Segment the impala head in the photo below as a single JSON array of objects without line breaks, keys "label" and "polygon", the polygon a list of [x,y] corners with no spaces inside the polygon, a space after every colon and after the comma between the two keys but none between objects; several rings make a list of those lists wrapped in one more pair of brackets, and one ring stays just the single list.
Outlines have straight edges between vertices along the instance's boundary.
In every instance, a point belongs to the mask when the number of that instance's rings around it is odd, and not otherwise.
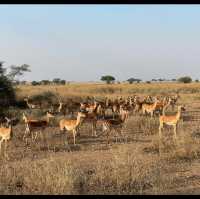
[{"label": "impala head", "polygon": [[86,114],[89,112],[84,109],[80,109],[78,113],[78,117],[83,118],[84,118],[88,115]]},{"label": "impala head", "polygon": [[178,108],[178,110],[182,111],[186,111],[185,105],[179,105]]},{"label": "impala head", "polygon": [[80,108],[83,109],[84,109],[88,107],[88,104],[85,102],[81,102],[80,104]]},{"label": "impala head", "polygon": [[5,117],[7,127],[11,125],[11,119],[10,119],[7,117]]},{"label": "impala head", "polygon": [[47,111],[46,115],[48,118],[52,118],[55,117],[52,112],[48,111]]}]

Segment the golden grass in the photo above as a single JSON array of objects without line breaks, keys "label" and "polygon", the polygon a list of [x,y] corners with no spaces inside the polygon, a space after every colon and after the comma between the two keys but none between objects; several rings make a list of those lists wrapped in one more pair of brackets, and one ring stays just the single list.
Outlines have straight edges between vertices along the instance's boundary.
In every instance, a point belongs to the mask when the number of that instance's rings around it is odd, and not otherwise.
[{"label": "golden grass", "polygon": [[[163,133],[163,138],[159,143],[158,136],[158,130],[159,122],[157,116],[153,118],[141,116],[136,114],[130,117],[124,129],[128,141],[115,143],[114,136],[111,140],[111,145],[107,146],[105,134],[95,138],[91,136],[91,125],[86,123],[81,126],[80,133],[80,137],[77,137],[77,146],[73,147],[73,140],[71,134],[68,137],[69,146],[65,146],[67,135],[59,132],[58,124],[58,120],[64,116],[57,118],[51,123],[55,126],[46,129],[44,133],[44,137],[40,138],[34,143],[29,138],[27,146],[22,140],[25,127],[21,120],[19,125],[13,127],[14,137],[9,143],[8,150],[9,160],[4,159],[2,152],[0,170],[0,194],[163,194],[192,192],[198,188],[197,184],[198,180],[200,150],[199,146],[200,142],[199,121],[190,122],[180,121],[177,134],[178,140],[175,144],[173,141],[173,129],[170,127],[165,127]],[[166,94],[173,94],[179,90],[181,97],[178,103],[186,103],[186,111],[197,110],[200,106],[199,83],[186,84],[168,83],[155,83],[149,84],[142,83],[138,84],[117,84],[113,85],[97,84],[74,84],[62,86],[18,86],[17,95],[19,99],[28,95],[32,96],[46,91],[57,92],[64,98],[72,97],[95,96],[99,97],[104,96],[115,97],[118,95],[126,96],[132,94],[137,94],[144,95],[151,94],[155,95]],[[98,134],[101,135],[101,126],[98,126]],[[16,110],[20,117],[22,110]],[[35,115],[40,114],[36,112]]]},{"label": "golden grass", "polygon": [[60,85],[62,86],[50,85],[46,86],[42,85],[38,86],[34,86],[22,85],[17,87],[18,90],[17,95],[19,97],[24,97],[28,95],[32,96],[33,95],[45,92],[45,91],[58,92],[61,96],[65,97],[74,96],[97,96],[101,97],[102,95],[105,96],[109,96],[116,97],[117,95],[121,95],[125,96],[133,94],[138,94],[145,95],[152,94],[156,95],[161,94],[175,94],[178,90],[180,93],[189,94],[198,93],[200,90],[200,83],[192,83],[188,84],[176,83],[155,83],[149,84],[145,83],[133,84],[129,84],[125,83],[109,85],[98,83],[100,84],[83,84],[85,83],[80,84],[76,83],[78,84]]}]

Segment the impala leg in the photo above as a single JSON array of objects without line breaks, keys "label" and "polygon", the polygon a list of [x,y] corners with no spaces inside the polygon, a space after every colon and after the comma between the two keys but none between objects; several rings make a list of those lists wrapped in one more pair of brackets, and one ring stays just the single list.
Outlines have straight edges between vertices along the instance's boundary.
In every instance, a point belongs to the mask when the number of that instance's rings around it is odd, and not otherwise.
[{"label": "impala leg", "polygon": [[159,139],[163,138],[162,137],[162,133],[161,131],[163,128],[163,123],[160,123],[159,128]]},{"label": "impala leg", "polygon": [[107,146],[109,143],[109,133],[111,132],[107,131]]},{"label": "impala leg", "polygon": [[29,130],[28,126],[27,126],[24,133],[23,139],[24,141],[25,137]]},{"label": "impala leg", "polygon": [[1,147],[3,140],[2,138],[0,141],[0,154],[1,152]]},{"label": "impala leg", "polygon": [[73,130],[73,135],[74,143],[74,147],[76,145],[75,140],[76,134],[76,130]]},{"label": "impala leg", "polygon": [[34,140],[35,141],[38,135],[38,131],[36,131],[36,134]]},{"label": "impala leg", "polygon": [[178,139],[177,138],[176,132],[177,126],[178,125],[174,125],[174,140]]},{"label": "impala leg", "polygon": [[97,137],[96,130],[96,121],[94,121],[93,124],[93,128],[94,136]]},{"label": "impala leg", "polygon": [[5,147],[4,151],[4,155],[8,160],[8,154],[6,153],[7,147],[7,140],[5,140]]}]

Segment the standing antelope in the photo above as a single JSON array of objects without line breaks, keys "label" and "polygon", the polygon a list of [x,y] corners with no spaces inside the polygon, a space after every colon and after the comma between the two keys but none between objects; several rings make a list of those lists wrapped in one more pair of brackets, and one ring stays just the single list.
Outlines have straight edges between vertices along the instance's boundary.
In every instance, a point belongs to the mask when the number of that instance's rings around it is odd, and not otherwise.
[{"label": "standing antelope", "polygon": [[23,115],[23,120],[25,121],[26,127],[25,132],[23,137],[23,141],[27,133],[31,133],[32,137],[32,141],[33,139],[33,132],[35,131],[36,134],[34,140],[36,140],[38,133],[39,131],[41,136],[41,131],[45,129],[48,125],[50,120],[49,119],[49,118],[53,118],[55,116],[53,115],[49,112],[47,112],[46,115],[46,120],[40,120],[36,119],[32,120],[28,119],[26,115],[25,114],[24,112]]},{"label": "standing antelope", "polygon": [[60,128],[61,131],[65,130],[70,131],[72,131],[73,135],[74,142],[74,146],[76,144],[75,141],[75,139],[77,132],[78,129],[81,124],[86,116],[86,114],[87,112],[82,110],[78,112],[77,119],[64,119],[60,120],[59,124]]},{"label": "standing antelope", "polygon": [[174,128],[174,137],[176,140],[176,134],[177,124],[180,119],[181,113],[181,111],[185,111],[185,107],[181,106],[178,106],[178,110],[176,114],[175,115],[167,116],[165,115],[165,111],[163,111],[163,115],[159,117],[159,124],[160,122],[159,129],[159,136],[160,140],[162,136],[161,130],[163,129],[163,124],[170,125],[168,126],[173,126]]},{"label": "standing antelope", "polygon": [[98,117],[98,113],[97,113],[99,105],[98,103],[95,103],[95,107],[92,112],[88,112],[86,108],[87,113],[86,115],[85,122],[91,122],[92,124],[92,135],[96,137],[97,136],[96,131]]},{"label": "standing antelope", "polygon": [[143,103],[142,106],[142,110],[143,114],[150,113],[151,117],[153,117],[153,114],[157,105],[158,101],[157,97],[156,99],[155,97],[155,102],[153,104],[149,104]]},{"label": "standing antelope", "polygon": [[13,135],[12,132],[12,127],[11,120],[6,117],[4,118],[8,121],[7,122],[8,127],[5,127],[1,126],[0,129],[0,138],[1,136],[0,145],[0,153],[1,151],[1,145],[4,140],[5,142],[5,150],[4,152],[6,156],[7,141],[11,139]]},{"label": "standing antelope", "polygon": [[26,99],[25,97],[24,100],[26,103],[29,109],[33,109],[40,108],[39,105],[33,104],[32,105],[29,101],[29,95]]},{"label": "standing antelope", "polygon": [[125,122],[128,117],[129,113],[129,109],[128,111],[127,108],[123,106],[123,107],[121,106],[120,110],[120,114],[121,118],[117,119],[105,119],[101,120],[103,129],[103,132],[107,132],[107,143],[109,143],[109,137],[112,130],[114,130],[118,135],[122,136],[122,129]]}]

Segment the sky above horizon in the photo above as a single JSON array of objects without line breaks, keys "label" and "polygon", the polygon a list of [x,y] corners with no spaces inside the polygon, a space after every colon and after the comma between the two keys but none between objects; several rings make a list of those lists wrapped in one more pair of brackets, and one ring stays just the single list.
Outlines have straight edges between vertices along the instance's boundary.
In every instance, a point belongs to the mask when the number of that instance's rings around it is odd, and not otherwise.
[{"label": "sky above horizon", "polygon": [[98,81],[102,75],[113,75],[117,80],[122,81],[126,80],[131,77],[138,78],[145,80],[150,80],[154,78],[161,78],[170,79],[179,77],[187,74],[195,79],[200,79],[200,5],[101,5],[97,5],[0,5],[0,22],[1,26],[0,49],[0,60],[5,62],[5,66],[27,64],[31,66],[32,73],[27,73],[20,79],[29,81],[36,80],[59,78],[69,81]]}]

